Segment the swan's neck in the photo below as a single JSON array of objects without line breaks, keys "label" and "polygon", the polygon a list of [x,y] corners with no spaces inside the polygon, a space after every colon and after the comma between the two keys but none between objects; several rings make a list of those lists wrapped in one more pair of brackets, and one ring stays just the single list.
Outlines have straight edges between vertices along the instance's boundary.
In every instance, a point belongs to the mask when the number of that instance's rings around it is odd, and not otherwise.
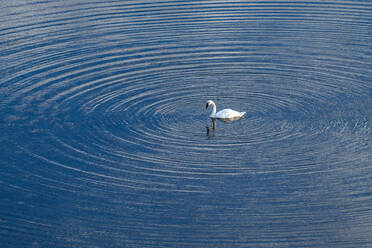
[{"label": "swan's neck", "polygon": [[213,109],[212,110],[211,116],[209,117],[214,117],[216,113],[216,107],[215,103],[211,103]]}]

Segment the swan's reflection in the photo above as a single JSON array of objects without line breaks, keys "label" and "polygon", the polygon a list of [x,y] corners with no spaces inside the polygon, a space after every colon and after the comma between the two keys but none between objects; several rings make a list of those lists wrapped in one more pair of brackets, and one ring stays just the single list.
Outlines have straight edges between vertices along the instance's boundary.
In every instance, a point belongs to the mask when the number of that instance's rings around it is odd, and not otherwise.
[{"label": "swan's reflection", "polygon": [[212,126],[210,122],[207,122],[206,127],[206,134],[210,139],[210,137],[214,137],[216,128],[216,124],[217,120],[218,120],[225,123],[231,123],[239,119],[246,118],[243,116],[239,117],[229,118],[211,118],[212,124]]},{"label": "swan's reflection", "polygon": [[212,122],[212,124],[211,128],[209,123],[207,123],[206,128],[207,134],[206,134],[209,138],[214,136],[214,133],[216,129],[216,120],[215,118],[211,118]]}]

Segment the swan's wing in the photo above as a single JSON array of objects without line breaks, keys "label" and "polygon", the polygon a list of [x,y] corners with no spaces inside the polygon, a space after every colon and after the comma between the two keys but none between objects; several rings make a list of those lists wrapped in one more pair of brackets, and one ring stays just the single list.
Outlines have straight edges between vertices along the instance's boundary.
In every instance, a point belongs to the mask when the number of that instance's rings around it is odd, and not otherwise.
[{"label": "swan's wing", "polygon": [[215,117],[218,118],[233,118],[237,117],[242,116],[242,113],[235,111],[231,109],[224,109],[222,110],[217,113],[216,113]]}]

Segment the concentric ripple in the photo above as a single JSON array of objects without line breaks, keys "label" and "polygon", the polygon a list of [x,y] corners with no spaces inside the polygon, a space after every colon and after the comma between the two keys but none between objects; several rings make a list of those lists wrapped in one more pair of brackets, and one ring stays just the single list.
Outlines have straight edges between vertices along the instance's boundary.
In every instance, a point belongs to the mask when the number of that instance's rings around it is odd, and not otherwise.
[{"label": "concentric ripple", "polygon": [[[0,186],[8,200],[0,204],[0,233],[5,234],[0,240],[16,248],[31,243],[32,247],[55,246],[85,247],[106,244],[109,239],[133,247],[266,247],[275,244],[280,247],[294,246],[299,247],[368,247],[372,242],[370,235],[371,205],[372,119],[372,56],[371,43],[372,5],[364,1],[306,2],[256,1],[88,1],[66,1],[3,2],[0,11],[0,73],[0,104],[3,165],[0,171]],[[247,112],[246,118],[230,123],[217,121],[215,130],[204,105],[208,99],[215,100],[218,109],[229,108]],[[24,232],[24,240],[17,240],[15,232]],[[110,231],[112,235],[95,236],[103,230]],[[7,214],[15,202],[17,207],[12,215]],[[90,227],[90,216],[95,214],[94,227]],[[52,234],[42,232],[55,227]],[[62,211],[59,219],[54,210]],[[186,201],[190,196],[196,203]],[[192,215],[183,212],[184,206]],[[342,236],[345,231],[353,235]]]}]

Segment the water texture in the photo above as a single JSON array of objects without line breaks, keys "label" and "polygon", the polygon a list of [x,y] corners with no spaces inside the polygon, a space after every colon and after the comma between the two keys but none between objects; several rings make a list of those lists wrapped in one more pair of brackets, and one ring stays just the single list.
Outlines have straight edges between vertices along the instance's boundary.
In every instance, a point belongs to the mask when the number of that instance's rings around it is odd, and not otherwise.
[{"label": "water texture", "polygon": [[[0,1],[0,247],[276,247],[372,247],[372,1],[73,1]],[[229,108],[247,112],[246,118],[230,123],[217,121],[215,130],[204,105],[209,98],[217,103],[217,109]]]}]

